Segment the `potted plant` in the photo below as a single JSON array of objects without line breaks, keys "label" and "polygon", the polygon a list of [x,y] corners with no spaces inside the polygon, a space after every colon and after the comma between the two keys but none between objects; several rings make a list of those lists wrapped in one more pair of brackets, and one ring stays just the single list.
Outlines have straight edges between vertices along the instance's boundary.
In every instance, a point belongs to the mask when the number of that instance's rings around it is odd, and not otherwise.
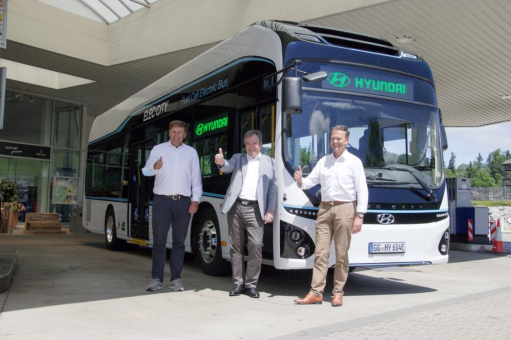
[{"label": "potted plant", "polygon": [[26,210],[25,206],[18,202],[18,192],[17,187],[15,182],[9,179],[3,179],[0,183],[0,194],[4,203],[4,207],[10,207],[11,211],[11,223],[10,227],[15,228],[17,223],[20,211]]},{"label": "potted plant", "polygon": [[17,187],[15,182],[9,179],[3,179],[0,183],[0,194],[3,198],[2,197],[2,202],[9,203],[17,202],[18,200],[18,192]]}]

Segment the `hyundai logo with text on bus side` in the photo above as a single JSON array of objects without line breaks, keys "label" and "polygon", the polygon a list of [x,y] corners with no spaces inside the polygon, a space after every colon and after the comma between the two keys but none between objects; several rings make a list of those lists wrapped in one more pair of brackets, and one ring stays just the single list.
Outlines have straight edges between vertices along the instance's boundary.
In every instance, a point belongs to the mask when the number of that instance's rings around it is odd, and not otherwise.
[{"label": "hyundai logo with text on bus side", "polygon": [[393,215],[391,214],[378,214],[377,216],[377,220],[380,224],[384,224],[386,225],[394,223],[395,220]]},{"label": "hyundai logo with text on bus side", "polygon": [[327,79],[330,84],[336,87],[345,87],[349,85],[351,80],[348,76],[343,73],[333,72],[335,73],[330,73]]}]

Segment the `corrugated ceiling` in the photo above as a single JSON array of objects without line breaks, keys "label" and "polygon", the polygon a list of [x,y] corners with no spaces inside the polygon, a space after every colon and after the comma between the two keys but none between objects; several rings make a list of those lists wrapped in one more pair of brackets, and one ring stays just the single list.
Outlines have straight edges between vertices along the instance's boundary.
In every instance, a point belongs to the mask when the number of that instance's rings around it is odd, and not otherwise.
[{"label": "corrugated ceiling", "polygon": [[[444,124],[450,127],[465,127],[486,125],[511,120],[511,99],[503,100],[500,96],[511,95],[511,0],[397,0],[378,5],[307,21],[311,24],[334,27],[381,37],[391,41],[403,50],[420,55],[427,60],[433,70],[440,107],[442,111]],[[96,83],[57,91],[10,81],[6,85],[11,89],[27,89],[35,93],[89,104],[89,114],[98,115],[214,45],[207,45],[127,63],[106,67],[10,41],[8,50],[0,49],[0,58],[11,60],[96,81]],[[405,44],[398,43],[396,37],[413,37],[415,41]]]}]

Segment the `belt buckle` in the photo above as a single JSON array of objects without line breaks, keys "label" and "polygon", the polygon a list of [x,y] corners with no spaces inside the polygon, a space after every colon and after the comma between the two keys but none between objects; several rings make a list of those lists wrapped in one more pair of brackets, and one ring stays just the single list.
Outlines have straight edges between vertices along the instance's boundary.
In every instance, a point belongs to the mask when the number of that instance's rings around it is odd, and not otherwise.
[{"label": "belt buckle", "polygon": [[249,202],[244,200],[241,200],[241,204],[247,206],[248,206]]},{"label": "belt buckle", "polygon": [[180,195],[173,195],[170,197],[174,200],[179,200],[180,199]]}]

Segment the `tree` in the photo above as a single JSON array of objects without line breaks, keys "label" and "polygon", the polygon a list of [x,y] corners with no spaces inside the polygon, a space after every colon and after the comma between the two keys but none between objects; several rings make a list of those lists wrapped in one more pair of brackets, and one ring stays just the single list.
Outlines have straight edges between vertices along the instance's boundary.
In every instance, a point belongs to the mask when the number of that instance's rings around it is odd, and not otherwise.
[{"label": "tree", "polygon": [[456,165],[455,167],[456,158],[455,154],[451,152],[451,156],[449,162],[448,169],[451,170],[454,174],[456,171]]},{"label": "tree", "polygon": [[476,160],[473,165],[474,167],[474,169],[478,170],[482,168],[483,166],[483,160],[484,160],[481,154],[479,153],[476,159]]},{"label": "tree", "polygon": [[470,178],[474,175],[475,171],[474,167],[472,162],[469,162],[469,164],[466,168],[466,177]]},{"label": "tree", "polygon": [[489,154],[487,160],[487,169],[493,179],[494,177],[497,186],[501,186],[503,178],[503,169],[501,164],[506,161],[506,155],[502,154],[500,149],[497,149]]},{"label": "tree", "polygon": [[496,184],[495,179],[491,177],[490,173],[485,169],[477,169],[471,179],[471,186],[474,187],[494,187]]},{"label": "tree", "polygon": [[456,177],[467,177],[467,171],[468,165],[466,164],[462,164],[457,168],[456,173]]}]

